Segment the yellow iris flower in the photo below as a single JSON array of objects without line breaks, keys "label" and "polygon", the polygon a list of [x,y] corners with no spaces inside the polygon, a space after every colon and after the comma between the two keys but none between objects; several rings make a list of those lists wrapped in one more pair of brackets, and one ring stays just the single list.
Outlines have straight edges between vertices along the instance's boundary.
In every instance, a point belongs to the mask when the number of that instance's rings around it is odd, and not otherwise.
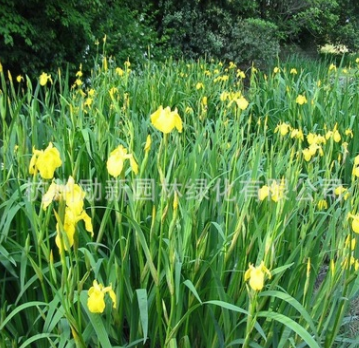
[{"label": "yellow iris flower", "polygon": [[235,100],[235,101],[237,105],[241,110],[245,110],[248,106],[249,104],[247,100],[242,96],[240,98]]},{"label": "yellow iris flower", "polygon": [[275,133],[279,132],[282,136],[285,136],[291,129],[291,128],[290,124],[286,123],[279,123],[275,129],[274,131]]},{"label": "yellow iris flower", "polygon": [[59,151],[55,148],[54,148],[52,143],[50,142],[48,146],[45,150],[36,150],[34,146],[33,151],[33,155],[30,161],[29,168],[29,173],[34,176],[38,170],[43,179],[52,179],[54,175],[55,170],[63,164],[61,160]]},{"label": "yellow iris flower", "polygon": [[302,130],[300,129],[291,129],[291,138],[294,138],[300,140],[300,141],[304,141],[304,135]]},{"label": "yellow iris flower", "polygon": [[181,134],[183,128],[182,123],[181,117],[180,117],[176,108],[174,111],[171,111],[170,107],[166,107],[164,110],[162,106],[160,106],[150,117],[152,123],[154,127],[163,133],[166,134],[170,133],[175,127]]},{"label": "yellow iris flower", "polygon": [[357,155],[354,159],[354,163],[352,173],[354,176],[359,177],[359,155]]},{"label": "yellow iris flower", "polygon": [[[342,199],[347,200],[349,198],[350,194],[348,191],[349,190],[341,185],[338,185],[334,190],[334,194],[340,198],[344,198]],[[358,229],[358,233],[359,233],[359,229]],[[358,221],[358,222],[359,223],[359,220]],[[358,226],[359,227],[359,226],[359,224],[358,225]]]},{"label": "yellow iris flower", "polygon": [[44,72],[40,75],[39,80],[39,82],[41,86],[45,86],[49,80],[52,83],[51,75],[47,74]]},{"label": "yellow iris flower", "polygon": [[196,85],[196,88],[197,90],[204,89],[204,84],[200,82],[199,81]]},{"label": "yellow iris flower", "polygon": [[326,200],[322,199],[323,200],[319,200],[317,204],[317,206],[319,210],[323,210],[328,209],[328,204]]},{"label": "yellow iris flower", "polygon": [[258,192],[258,197],[260,201],[262,201],[268,197],[270,193],[270,187],[266,185],[265,185],[261,187]]},{"label": "yellow iris flower", "polygon": [[271,274],[269,270],[265,267],[263,260],[260,265],[256,267],[255,267],[251,264],[250,264],[248,269],[245,273],[244,280],[247,281],[249,280],[249,284],[251,288],[255,291],[260,291],[263,289],[264,285],[265,275],[267,275],[269,279],[271,278]]},{"label": "yellow iris flower", "polygon": [[307,98],[303,95],[298,95],[296,99],[296,103],[300,105],[306,104],[307,102]]},{"label": "yellow iris flower", "polygon": [[237,77],[242,78],[240,79],[244,79],[246,76],[244,72],[242,70],[238,69],[237,72]]},{"label": "yellow iris flower", "polygon": [[119,145],[116,149],[111,152],[109,157],[107,161],[107,169],[109,174],[114,177],[118,177],[121,173],[123,169],[124,162],[127,158],[128,159],[130,160],[130,165],[132,169],[135,174],[138,174],[138,165],[134,158],[132,154],[128,154],[127,149],[125,148],[121,145]]},{"label": "yellow iris flower", "polygon": [[[55,241],[57,246],[61,250],[63,244],[65,251],[74,244],[74,235],[77,223],[81,220],[83,220],[85,224],[85,228],[93,237],[93,228],[91,219],[84,209],[84,203],[85,193],[79,185],[75,183],[74,179],[70,176],[66,185],[57,184],[53,182],[49,187],[49,188],[42,198],[42,206],[45,211],[52,201],[62,200],[65,201],[65,210],[64,221],[60,224],[58,215],[56,215],[58,221],[56,226],[57,234]],[[62,224],[63,230],[66,234],[67,240],[61,243],[61,226]]]},{"label": "yellow iris flower", "polygon": [[[76,230],[76,226],[79,221],[83,220],[85,224],[85,229],[93,235],[93,229],[92,222],[90,217],[84,210],[77,216],[70,208],[66,207],[65,212],[65,216],[63,224],[63,229],[66,234],[67,241],[63,241],[64,250],[68,250],[68,248],[73,246],[74,242],[74,235]],[[62,247],[61,238],[61,233],[59,223],[57,223],[56,228],[57,234],[55,238],[55,242],[60,251]]]},{"label": "yellow iris flower", "polygon": [[105,308],[105,302],[104,297],[106,293],[108,293],[110,297],[112,302],[113,308],[116,308],[116,304],[117,300],[116,295],[112,288],[112,285],[105,287],[101,284],[98,283],[96,279],[93,282],[93,286],[89,289],[88,294],[88,299],[87,304],[88,308],[91,313],[103,313],[103,312]]},{"label": "yellow iris flower", "polygon": [[348,217],[353,219],[351,225],[352,228],[355,233],[359,233],[359,215],[348,214]]},{"label": "yellow iris flower", "polygon": [[270,197],[272,201],[277,202],[282,199],[285,198],[285,188],[286,190],[284,178],[279,183],[275,182],[274,182],[269,186],[265,185],[261,187],[258,191],[258,198],[261,202],[262,201],[268,197]]}]

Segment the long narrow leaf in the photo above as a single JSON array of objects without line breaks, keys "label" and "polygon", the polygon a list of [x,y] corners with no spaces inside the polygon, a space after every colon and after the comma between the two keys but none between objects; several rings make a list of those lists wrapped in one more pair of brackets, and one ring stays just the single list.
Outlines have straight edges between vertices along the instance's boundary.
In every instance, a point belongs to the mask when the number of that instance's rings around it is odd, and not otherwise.
[{"label": "long narrow leaf", "polygon": [[48,306],[48,304],[44,302],[36,301],[31,301],[33,302],[28,302],[16,307],[6,318],[1,324],[0,326],[0,330],[2,330],[13,317],[23,310],[28,308],[40,306]]},{"label": "long narrow leaf", "polygon": [[148,302],[147,293],[146,289],[138,289],[136,291],[140,315],[141,324],[143,332],[143,345],[146,342],[148,333]]},{"label": "long narrow leaf", "polygon": [[257,314],[258,317],[263,317],[267,319],[271,319],[279,322],[286,326],[292,330],[301,337],[307,343],[310,348],[320,348],[320,347],[317,342],[313,339],[312,335],[306,330],[292,319],[282,314],[268,311],[262,311]]}]

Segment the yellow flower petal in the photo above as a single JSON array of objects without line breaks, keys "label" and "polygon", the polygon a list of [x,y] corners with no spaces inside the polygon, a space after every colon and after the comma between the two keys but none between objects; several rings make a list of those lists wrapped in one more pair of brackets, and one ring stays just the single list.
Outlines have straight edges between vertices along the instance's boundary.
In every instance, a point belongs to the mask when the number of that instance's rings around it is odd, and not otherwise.
[{"label": "yellow flower petal", "polygon": [[36,165],[36,163],[38,156],[41,151],[35,150],[35,147],[33,150],[33,156],[31,158],[29,166],[29,174],[31,175],[35,175],[37,170]]},{"label": "yellow flower petal", "polygon": [[254,268],[256,269],[252,270],[251,275],[249,282],[250,287],[254,290],[256,291],[260,291],[263,289],[264,285],[264,273],[258,268]]},{"label": "yellow flower petal", "polygon": [[45,211],[54,199],[55,201],[61,192],[61,186],[53,182],[50,185],[47,192],[43,195],[42,200],[42,206]]},{"label": "yellow flower petal", "polygon": [[119,145],[116,149],[111,152],[107,162],[107,167],[108,173],[112,176],[116,178],[117,177],[121,174],[123,167],[124,161],[127,157],[127,149],[122,146],[123,145]]},{"label": "yellow flower petal", "polygon": [[109,295],[112,301],[113,307],[115,310],[116,308],[117,298],[115,293],[112,289],[112,287],[109,291]]},{"label": "yellow flower petal", "polygon": [[182,121],[176,109],[173,111],[168,107],[165,108],[165,109],[161,106],[150,116],[151,122],[155,128],[162,132],[162,133],[166,134],[170,133],[175,127],[178,131],[178,132],[182,132]]},{"label": "yellow flower petal", "polygon": [[265,267],[263,260],[260,265],[257,267],[252,266],[250,263],[249,268],[245,273],[244,277],[245,281],[249,280],[249,284],[251,288],[255,291],[260,291],[263,289],[264,285],[265,275],[267,275],[269,279],[271,278],[271,274],[269,270]]},{"label": "yellow flower petal", "polygon": [[70,176],[64,190],[64,193],[66,205],[76,216],[78,216],[82,213],[84,204],[85,193],[82,189],[78,184],[75,184],[73,177]]},{"label": "yellow flower petal", "polygon": [[179,133],[181,133],[183,128],[182,123],[182,121],[177,111],[177,110],[176,108],[174,112],[173,112],[174,124]]},{"label": "yellow flower petal", "polygon": [[43,151],[35,150],[34,148],[33,153],[34,153],[30,161],[29,170],[29,174],[35,174],[37,169],[43,179],[52,179],[54,175],[55,170],[63,164],[61,160],[59,151],[53,147],[52,143],[50,142],[47,148]]},{"label": "yellow flower petal", "polygon": [[353,219],[352,224],[352,228],[355,233],[359,233],[359,217],[357,216],[356,215]]},{"label": "yellow flower petal", "polygon": [[55,170],[62,165],[62,160],[61,162],[59,151],[55,148],[53,148],[49,150],[45,150],[44,153],[39,156],[37,162],[37,166],[39,170],[40,174],[43,179],[52,179],[54,175]]},{"label": "yellow flower petal", "polygon": [[139,171],[139,168],[137,163],[132,155],[129,157],[130,163],[130,165],[133,172],[137,175]]},{"label": "yellow flower petal", "polygon": [[39,80],[39,82],[41,86],[45,86],[46,85],[48,81],[52,82],[51,75],[47,74],[44,72],[40,75]]},{"label": "yellow flower petal", "polygon": [[109,174],[114,177],[118,177],[121,173],[123,169],[125,159],[129,159],[130,161],[130,165],[135,174],[138,174],[138,169],[139,171],[138,165],[134,158],[132,154],[128,154],[126,148],[125,148],[121,145],[119,145],[116,149],[111,152],[109,157],[107,161],[107,169]]},{"label": "yellow flower petal", "polygon": [[151,139],[151,135],[149,134],[148,133],[146,140],[145,146],[144,149],[145,153],[148,153],[151,147],[151,143],[152,143]]},{"label": "yellow flower petal", "polygon": [[[65,217],[65,221],[63,225],[63,229],[65,233],[65,234],[61,235],[60,227],[58,222],[56,225],[57,234],[55,238],[55,242],[60,251],[62,248],[62,244],[63,242],[64,248],[64,250],[67,250],[72,247],[74,243],[74,239],[75,229],[76,229],[75,224],[71,221],[66,221],[66,214]],[[62,237],[66,237],[66,239],[62,240],[61,244],[61,239]]]},{"label": "yellow flower petal", "polygon": [[107,286],[109,287],[105,287],[101,284],[97,284],[99,283],[95,280],[94,279],[93,286],[89,289],[88,294],[88,298],[87,305],[90,312],[95,313],[103,313],[104,310],[106,305],[105,304],[104,297],[105,293],[108,293],[110,297],[112,302],[113,308],[116,308],[116,304],[117,300],[115,292],[113,290],[111,285]]},{"label": "yellow flower petal", "polygon": [[87,232],[89,232],[93,237],[93,227],[91,218],[84,210],[80,216],[81,220],[83,220],[85,224],[85,228]]},{"label": "yellow flower petal", "polygon": [[353,167],[353,169],[352,174],[357,177],[359,177],[359,166],[355,166],[357,167]]},{"label": "yellow flower petal", "polygon": [[123,167],[123,159],[120,157],[116,155],[117,156],[112,156],[108,158],[107,165],[107,169],[109,174],[114,177],[116,178],[117,177],[121,174]]},{"label": "yellow flower petal", "polygon": [[289,131],[291,127],[288,123],[282,123],[278,124],[274,131],[275,133],[278,132],[283,136],[285,136]]},{"label": "yellow flower petal", "polygon": [[305,96],[303,95],[298,95],[298,97],[296,99],[296,103],[300,105],[302,105],[308,102],[307,101],[307,100]]},{"label": "yellow flower petal", "polygon": [[341,137],[341,136],[339,132],[340,131],[334,131],[333,136],[333,140],[338,143],[339,141],[340,143]]},{"label": "yellow flower petal", "polygon": [[250,280],[252,270],[254,269],[253,265],[250,264],[249,267],[245,273],[244,278],[244,279],[246,282],[249,278]]},{"label": "yellow flower petal", "polygon": [[274,181],[270,188],[270,192],[272,201],[277,202],[284,197],[285,184],[283,181],[279,184],[275,182]]},{"label": "yellow flower petal", "polygon": [[105,308],[104,294],[101,290],[93,288],[91,288],[88,293],[89,297],[87,303],[88,308],[90,312],[95,313],[103,313],[103,312]]},{"label": "yellow flower petal", "polygon": [[326,200],[322,199],[323,200],[319,200],[319,202],[317,204],[318,209],[320,210],[324,210],[328,208],[328,204]]},{"label": "yellow flower petal", "polygon": [[204,87],[203,83],[199,82],[196,84],[196,89],[199,90],[199,89],[203,89]]},{"label": "yellow flower petal", "polygon": [[266,185],[265,185],[261,187],[258,192],[258,197],[260,201],[262,201],[268,197],[270,192],[270,188]]},{"label": "yellow flower petal", "polygon": [[248,106],[249,104],[247,100],[242,96],[240,98],[236,100],[237,105],[241,110],[245,110]]},{"label": "yellow flower petal", "polygon": [[115,70],[115,71],[119,76],[123,76],[124,74],[124,70],[119,67],[118,66]]}]

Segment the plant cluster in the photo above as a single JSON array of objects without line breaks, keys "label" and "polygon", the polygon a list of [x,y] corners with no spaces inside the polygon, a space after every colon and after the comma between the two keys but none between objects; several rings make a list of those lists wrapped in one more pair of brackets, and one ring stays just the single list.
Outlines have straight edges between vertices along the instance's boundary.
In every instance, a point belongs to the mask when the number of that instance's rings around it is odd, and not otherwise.
[{"label": "plant cluster", "polygon": [[358,298],[359,166],[358,149],[359,59],[350,66],[321,65],[313,73],[301,65],[279,64],[266,72],[254,66],[244,72],[233,62],[226,64],[216,61],[149,63],[139,72],[132,70],[128,60],[119,66],[104,56],[89,75],[80,70],[72,77],[76,82],[68,89],[69,75],[44,73],[35,84],[27,76],[7,77],[1,67],[0,113],[2,124],[0,138],[0,347],[7,347],[133,347],[286,347],[291,346],[328,347],[356,347],[359,338],[350,334],[355,327],[350,306]]}]

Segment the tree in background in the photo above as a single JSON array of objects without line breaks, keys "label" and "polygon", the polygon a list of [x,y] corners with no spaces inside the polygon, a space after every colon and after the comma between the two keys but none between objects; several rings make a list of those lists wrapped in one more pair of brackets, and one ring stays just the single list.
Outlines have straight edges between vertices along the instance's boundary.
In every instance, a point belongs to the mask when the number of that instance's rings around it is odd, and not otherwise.
[{"label": "tree in background", "polygon": [[65,0],[60,1],[50,0],[44,1],[34,0],[30,1],[22,0],[13,1],[9,0],[0,0],[1,13],[0,22],[0,60],[5,68],[9,69],[13,74],[26,73],[40,74],[42,70],[55,70],[59,67],[65,67],[68,63],[72,68],[82,60],[91,35],[91,24],[96,14],[97,3],[93,0],[83,0],[79,1]]},{"label": "tree in background", "polygon": [[349,0],[199,0],[195,1],[175,0],[146,1],[138,0],[77,0],[44,1],[36,0],[0,0],[0,62],[14,74],[23,73],[38,75],[43,71],[55,71],[60,67],[75,70],[82,64],[84,69],[92,68],[95,55],[103,53],[102,46],[94,45],[106,35],[106,54],[110,55],[120,63],[129,58],[131,62],[136,63],[148,58],[165,59],[171,56],[177,58],[183,57],[195,59],[201,56],[232,60],[239,64],[249,65],[254,61],[259,65],[264,64],[277,57],[281,46],[291,44],[304,47],[309,45],[315,49],[324,43],[345,44],[351,50],[359,50],[359,3]]},{"label": "tree in background", "polygon": [[[100,52],[112,57],[119,65],[130,58],[131,63],[136,64],[148,58],[160,59],[162,54],[157,33],[154,29],[153,23],[156,13],[151,2],[145,3],[137,0],[129,1],[125,0],[119,1],[106,0],[108,1],[102,1],[97,16],[97,20],[94,21],[92,27],[92,34],[94,38],[103,38],[106,34],[106,39],[105,52]],[[92,57],[99,51],[93,44],[89,46],[88,56]]]},{"label": "tree in background", "polygon": [[338,15],[338,19],[336,27],[331,31],[330,40],[335,44],[341,44],[345,45],[350,49],[355,51],[359,50],[359,2],[350,0],[341,0],[337,10]]},{"label": "tree in background", "polygon": [[95,55],[102,52],[102,46],[95,45],[107,34],[106,54],[117,56],[119,60],[136,59],[144,56],[149,49],[156,44],[157,35],[151,28],[147,14],[149,6],[142,7],[140,13],[138,3],[129,1],[67,0],[56,1],[52,0],[45,1],[35,0],[0,0],[0,8],[2,12],[0,19],[0,61],[5,68],[11,71],[13,75],[22,73],[37,76],[43,71],[55,71],[59,68],[75,71],[82,65],[84,69],[92,67]]},{"label": "tree in background", "polygon": [[169,43],[187,56],[187,50],[193,57],[205,53],[209,55],[233,60],[241,64],[249,64],[254,61],[262,65],[277,57],[281,45],[292,45],[305,50],[309,49],[316,51],[319,46],[327,43],[347,45],[348,49],[354,51],[359,49],[359,4],[349,0],[224,0],[220,1],[210,0],[202,0],[189,4],[185,1],[162,0],[163,15],[160,25],[163,35],[169,37]]}]

